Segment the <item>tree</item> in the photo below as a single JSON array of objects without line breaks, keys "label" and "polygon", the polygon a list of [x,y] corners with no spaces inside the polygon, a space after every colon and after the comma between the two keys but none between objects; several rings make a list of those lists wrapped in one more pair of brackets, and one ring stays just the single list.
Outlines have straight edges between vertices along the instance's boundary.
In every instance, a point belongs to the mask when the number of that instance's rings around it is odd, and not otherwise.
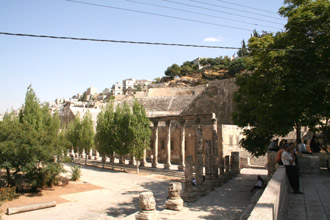
[{"label": "tree", "polygon": [[[234,97],[238,109],[233,116],[234,122],[242,127],[249,125],[254,127],[242,142],[244,147],[257,156],[263,154],[267,149],[267,144],[274,135],[284,136],[290,131],[303,125],[314,126],[321,123],[324,118],[329,118],[329,109],[330,77],[328,73],[330,66],[329,62],[330,34],[329,30],[330,18],[330,2],[325,0],[306,0],[302,1],[286,0],[285,6],[280,9],[280,13],[288,19],[285,32],[273,34],[265,33],[261,35],[255,34],[249,40],[249,45],[251,61],[248,66],[250,73],[240,75],[236,81],[239,88]],[[253,145],[262,137],[267,139],[261,150],[255,151]],[[287,50],[278,50],[283,48]]]},{"label": "tree", "polygon": [[[97,119],[96,134],[95,138],[96,142],[96,147],[99,152],[102,156],[103,159],[105,156],[112,156],[115,151],[116,147],[115,138],[115,127],[114,118],[115,114],[113,105],[113,101],[110,101],[101,111],[98,115]],[[104,168],[104,158],[103,160],[103,166]],[[112,165],[113,167],[113,162]]]},{"label": "tree", "polygon": [[245,41],[243,39],[242,44],[242,48],[238,50],[237,54],[239,58],[240,57],[243,57],[248,55],[248,52]]},{"label": "tree", "polygon": [[130,132],[129,133],[129,139],[131,140],[130,145],[130,150],[131,154],[137,159],[136,167],[137,165],[137,173],[139,173],[139,163],[141,159],[143,159],[144,154],[144,150],[148,149],[150,145],[150,138],[151,134],[150,125],[150,120],[147,118],[145,110],[143,106],[135,99],[134,104],[133,102],[133,107],[130,126],[129,127]]},{"label": "tree", "polygon": [[126,102],[124,102],[122,106],[118,105],[117,105],[115,114],[114,119],[114,125],[115,123],[114,130],[114,134],[115,132],[114,139],[114,143],[116,147],[115,152],[119,154],[122,158],[123,157],[130,152],[130,145],[132,141],[132,137],[130,134],[131,119],[132,115],[130,109],[130,108]]},{"label": "tree", "polygon": [[40,107],[40,103],[31,86],[29,86],[26,95],[25,102],[17,118],[13,113],[5,115],[4,121],[0,123],[0,168],[6,168],[8,184],[15,185],[15,179],[18,173],[23,173],[28,180],[35,189],[44,185],[45,183],[52,184],[56,177],[62,169],[60,164],[55,161],[55,157],[62,155],[62,149],[58,142],[59,132],[59,120],[57,114],[51,116],[49,109],[47,105]]},{"label": "tree", "polygon": [[89,155],[90,148],[91,149],[92,149],[94,145],[94,141],[95,135],[93,124],[92,117],[89,111],[87,111],[84,115],[82,120],[81,123],[79,135],[79,147],[81,148],[81,152],[83,149],[85,152],[85,166],[87,163],[87,155]]},{"label": "tree", "polygon": [[168,76],[172,77],[173,79],[175,76],[179,76],[180,74],[181,69],[179,65],[175,64],[171,65],[173,66],[168,67],[166,71],[165,70],[165,75]]}]

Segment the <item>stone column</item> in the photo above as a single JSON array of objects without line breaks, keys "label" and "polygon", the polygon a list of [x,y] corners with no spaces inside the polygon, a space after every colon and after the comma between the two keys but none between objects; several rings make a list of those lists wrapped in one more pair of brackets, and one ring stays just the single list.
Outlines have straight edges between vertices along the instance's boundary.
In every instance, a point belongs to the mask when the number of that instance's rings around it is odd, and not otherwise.
[{"label": "stone column", "polygon": [[235,176],[235,174],[239,174],[240,173],[239,158],[239,152],[231,152],[231,164],[229,165],[231,165],[230,169],[231,167],[231,171]]},{"label": "stone column", "polygon": [[195,175],[197,185],[202,185],[203,183],[203,142],[202,129],[199,118],[198,120],[197,118],[196,123],[195,148],[195,171],[196,177]]},{"label": "stone column", "polygon": [[214,180],[218,179],[218,166],[219,162],[218,157],[218,141],[217,124],[217,118],[216,118],[214,113],[213,112],[212,123],[212,158],[213,162],[212,167],[212,175]]},{"label": "stone column", "polygon": [[223,151],[223,147],[222,126],[219,132],[218,130],[218,134],[220,137],[220,141],[221,139],[220,144],[218,141],[219,147],[218,151],[219,155],[218,153],[219,163],[220,175],[223,175],[225,172],[224,167],[225,161],[224,163]]},{"label": "stone column", "polygon": [[169,209],[179,211],[183,209],[183,201],[180,196],[180,193],[182,189],[182,186],[180,182],[171,182],[170,184],[169,182],[168,193],[168,198],[165,203],[167,209]]},{"label": "stone column", "polygon": [[158,162],[158,126],[159,122],[157,121],[155,121],[153,122],[154,126],[154,150],[153,155],[154,157],[152,163],[152,167],[157,168]]},{"label": "stone column", "polygon": [[212,157],[213,159],[212,150],[212,146],[211,141],[208,141],[207,140],[205,148],[206,146],[205,164],[205,180],[203,184],[208,192],[214,190],[213,172],[212,168],[213,164],[213,162]]},{"label": "stone column", "polygon": [[181,120],[179,121],[180,125],[180,163],[178,167],[178,170],[184,170],[185,166],[185,125],[186,121],[185,120]]},{"label": "stone column", "polygon": [[158,218],[158,211],[156,211],[156,204],[155,199],[152,192],[144,192],[139,195],[139,203],[140,211],[135,215],[135,219],[138,220],[157,220]]},{"label": "stone column", "polygon": [[188,202],[192,202],[196,201],[196,194],[193,189],[192,183],[193,177],[193,157],[191,156],[187,156],[185,162],[186,162],[186,166],[184,171],[185,175],[184,192],[182,193],[182,197],[184,201]]},{"label": "stone column", "polygon": [[143,159],[140,160],[140,167],[145,167],[147,162],[146,159],[146,150],[145,148],[143,155]]},{"label": "stone column", "polygon": [[92,159],[92,154],[93,150],[91,148],[88,156],[88,159]]},{"label": "stone column", "polygon": [[227,174],[229,171],[230,159],[228,154],[226,157],[225,155],[224,165],[224,169]]},{"label": "stone column", "polygon": [[167,135],[166,140],[166,157],[167,159],[165,164],[164,165],[164,169],[170,169],[171,163],[171,137],[170,133],[171,127],[171,120],[169,120],[165,122],[166,124]]}]

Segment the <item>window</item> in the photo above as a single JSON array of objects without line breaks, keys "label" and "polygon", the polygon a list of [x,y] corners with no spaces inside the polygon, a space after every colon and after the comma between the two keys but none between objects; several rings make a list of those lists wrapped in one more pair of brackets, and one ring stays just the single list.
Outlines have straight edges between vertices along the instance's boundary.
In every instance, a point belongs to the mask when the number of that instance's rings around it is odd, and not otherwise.
[{"label": "window", "polygon": [[233,146],[233,136],[231,134],[229,137],[229,145],[232,146]]}]

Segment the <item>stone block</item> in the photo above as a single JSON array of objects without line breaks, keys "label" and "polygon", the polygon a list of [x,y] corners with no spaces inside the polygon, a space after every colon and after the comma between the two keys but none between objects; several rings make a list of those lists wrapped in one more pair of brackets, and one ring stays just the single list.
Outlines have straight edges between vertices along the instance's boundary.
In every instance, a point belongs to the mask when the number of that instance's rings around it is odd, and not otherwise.
[{"label": "stone block", "polygon": [[320,172],[320,167],[319,162],[320,160],[318,156],[310,155],[301,155],[303,156],[298,156],[299,166],[301,175],[302,174],[309,174],[318,175]]}]

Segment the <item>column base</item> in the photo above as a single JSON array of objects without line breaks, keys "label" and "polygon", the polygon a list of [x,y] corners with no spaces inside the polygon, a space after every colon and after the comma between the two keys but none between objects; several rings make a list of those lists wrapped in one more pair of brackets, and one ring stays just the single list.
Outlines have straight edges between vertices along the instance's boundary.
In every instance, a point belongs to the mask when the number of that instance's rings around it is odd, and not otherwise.
[{"label": "column base", "polygon": [[178,167],[178,170],[183,171],[185,169],[185,165],[184,164],[180,164]]},{"label": "column base", "polygon": [[154,168],[158,168],[158,163],[152,163],[152,167]]},{"label": "column base", "polygon": [[164,163],[164,169],[170,169],[171,164],[170,163],[166,163],[165,165]]}]

